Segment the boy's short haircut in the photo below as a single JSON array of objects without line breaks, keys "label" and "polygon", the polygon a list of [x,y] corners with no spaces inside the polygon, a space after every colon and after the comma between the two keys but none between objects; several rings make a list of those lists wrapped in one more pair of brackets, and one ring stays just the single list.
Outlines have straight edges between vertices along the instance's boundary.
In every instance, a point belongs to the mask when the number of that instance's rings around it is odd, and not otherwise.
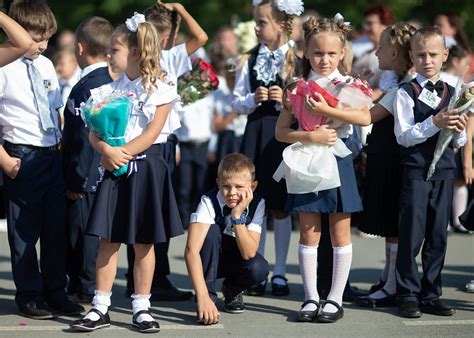
[{"label": "boy's short haircut", "polygon": [[80,23],[76,30],[75,36],[76,38],[76,42],[84,43],[87,47],[87,52],[89,56],[96,57],[101,56],[106,57],[110,46],[110,42],[113,31],[113,25],[105,18],[95,16],[86,19]]},{"label": "boy's short haircut", "polygon": [[227,178],[235,175],[239,175],[247,172],[250,173],[252,181],[255,179],[255,166],[250,159],[246,156],[240,153],[232,153],[225,156],[219,164],[218,169],[218,179]]},{"label": "boy's short haircut", "polygon": [[146,19],[146,21],[152,23],[159,34],[162,34],[172,29],[173,21],[173,12],[161,4],[156,4],[148,8],[144,12]]},{"label": "boy's short haircut", "polygon": [[439,36],[442,40],[445,47],[445,38],[444,36],[438,28],[434,26],[427,26],[421,28],[415,32],[410,41],[410,45],[412,46],[415,41],[419,41],[420,40],[424,42],[428,39],[434,37]]},{"label": "boy's short haircut", "polygon": [[9,11],[9,16],[20,24],[24,29],[41,35],[48,38],[56,32],[57,28],[56,18],[44,0],[14,0]]}]

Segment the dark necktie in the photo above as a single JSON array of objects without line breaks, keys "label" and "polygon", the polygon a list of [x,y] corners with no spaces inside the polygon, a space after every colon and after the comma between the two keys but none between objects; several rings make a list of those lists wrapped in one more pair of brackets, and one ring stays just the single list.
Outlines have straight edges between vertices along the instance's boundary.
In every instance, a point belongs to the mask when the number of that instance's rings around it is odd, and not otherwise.
[{"label": "dark necktie", "polygon": [[224,205],[223,210],[223,216],[225,217],[231,214],[232,208],[231,208],[226,205]]},{"label": "dark necktie", "polygon": [[438,96],[442,94],[444,89],[444,83],[440,80],[439,80],[434,84],[430,81],[427,82],[424,88],[425,88],[433,93],[435,89]]}]

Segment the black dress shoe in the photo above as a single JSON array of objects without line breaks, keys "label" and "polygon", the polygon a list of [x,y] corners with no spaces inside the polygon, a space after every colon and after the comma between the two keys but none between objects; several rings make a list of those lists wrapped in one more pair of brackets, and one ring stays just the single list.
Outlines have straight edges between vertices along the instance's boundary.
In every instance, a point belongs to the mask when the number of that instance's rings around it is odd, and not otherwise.
[{"label": "black dress shoe", "polygon": [[43,300],[34,301],[34,300],[19,306],[19,314],[26,317],[33,319],[41,320],[46,319],[50,319],[54,318],[54,314],[52,309],[48,307]]},{"label": "black dress shoe", "polygon": [[[283,276],[279,275],[273,275],[271,279],[272,295],[277,296],[285,296],[289,295],[290,291],[287,283],[287,279]],[[279,278],[285,281],[285,284],[283,285],[277,284],[273,282],[275,278]]]},{"label": "black dress shoe", "polygon": [[456,313],[456,310],[453,308],[448,306],[438,299],[434,299],[429,301],[423,302],[421,302],[420,305],[421,312],[440,316],[450,316]]},{"label": "black dress shoe", "polygon": [[353,302],[359,297],[367,296],[368,295],[367,292],[363,291],[360,291],[357,287],[351,286],[349,285],[351,284],[347,284],[344,290],[343,297],[343,301],[348,302]]},{"label": "black dress shoe", "polygon": [[108,313],[102,314],[98,309],[93,308],[89,310],[89,313],[92,312],[96,313],[99,317],[99,319],[95,321],[85,317],[81,319],[74,321],[70,326],[73,330],[77,331],[88,332],[96,330],[102,328],[110,326],[110,318]]},{"label": "black dress shoe", "polygon": [[151,301],[185,301],[190,299],[193,297],[193,293],[189,291],[182,291],[175,287],[174,285],[169,288],[163,288],[153,287],[151,291],[152,296],[151,297]]},{"label": "black dress shoe", "polygon": [[423,315],[420,309],[417,301],[402,301],[400,304],[399,309],[399,313],[401,317],[410,318],[419,318]]},{"label": "black dress shoe", "polygon": [[237,314],[245,312],[245,305],[243,301],[242,292],[238,292],[237,290],[223,284],[222,286],[222,290],[224,297],[224,310],[229,313]]},{"label": "black dress shoe", "polygon": [[385,307],[392,306],[396,305],[395,299],[395,295],[393,295],[389,294],[386,290],[382,288],[382,289],[378,290],[382,292],[386,295],[382,298],[372,298],[371,295],[364,296],[356,298],[355,302],[358,306],[365,307],[373,308],[380,307]]},{"label": "black dress shoe", "polygon": [[301,310],[297,313],[296,317],[296,321],[299,322],[310,322],[314,320],[318,314],[319,313],[320,305],[317,301],[313,300],[307,300],[302,304],[301,309],[302,309],[308,304],[312,304],[316,305],[316,309],[313,311],[305,311]]},{"label": "black dress shoe", "polygon": [[49,307],[57,313],[61,315],[70,316],[75,316],[79,315],[84,311],[85,311],[84,307],[71,301],[67,298],[65,298],[61,300],[48,300],[47,303]]},{"label": "black dress shoe", "polygon": [[[317,321],[321,323],[334,323],[340,319],[343,318],[344,312],[344,311],[341,305],[340,305],[334,301],[330,300],[325,300],[327,301],[324,301],[323,309],[317,317]],[[324,311],[324,306],[327,304],[331,304],[335,306],[338,310],[334,313]]]},{"label": "black dress shoe", "polygon": [[244,292],[246,295],[253,296],[262,296],[264,295],[267,283],[267,280],[264,281],[266,282],[252,286],[249,288]]},{"label": "black dress shoe", "polygon": [[375,292],[381,289],[385,286],[386,281],[382,281],[381,278],[378,283],[371,286],[369,290],[370,294]]},{"label": "black dress shoe", "polygon": [[138,317],[142,314],[147,314],[151,316],[152,316],[149,310],[141,310],[136,313],[133,317],[132,322],[133,326],[137,328],[141,333],[156,333],[160,331],[160,327],[158,322],[156,320],[139,322],[137,321]]}]

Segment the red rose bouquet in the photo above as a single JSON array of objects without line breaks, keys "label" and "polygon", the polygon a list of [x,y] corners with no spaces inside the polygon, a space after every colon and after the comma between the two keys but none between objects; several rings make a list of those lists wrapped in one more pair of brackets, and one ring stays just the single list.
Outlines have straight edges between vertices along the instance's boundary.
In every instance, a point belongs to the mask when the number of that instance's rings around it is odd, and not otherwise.
[{"label": "red rose bouquet", "polygon": [[199,58],[192,59],[192,70],[189,72],[181,76],[178,80],[178,93],[181,97],[181,101],[183,106],[194,102],[205,97],[218,88],[219,82],[214,70],[214,67]]}]

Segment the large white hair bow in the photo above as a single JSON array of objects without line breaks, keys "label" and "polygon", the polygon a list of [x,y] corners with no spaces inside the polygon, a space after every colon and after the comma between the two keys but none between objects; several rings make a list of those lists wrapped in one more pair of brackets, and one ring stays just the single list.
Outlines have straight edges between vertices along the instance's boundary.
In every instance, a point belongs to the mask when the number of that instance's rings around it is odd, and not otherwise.
[{"label": "large white hair bow", "polygon": [[[294,15],[298,16],[302,14],[304,11],[304,5],[303,1],[299,0],[274,0],[274,3],[280,11],[282,11],[289,15]],[[261,4],[263,0],[253,0],[253,6],[257,6]]]},{"label": "large white hair bow", "polygon": [[344,16],[343,18],[342,14],[338,13],[334,16],[334,20],[340,22],[338,21],[344,22],[345,25],[349,27],[350,27],[351,22],[345,22],[344,20]]},{"label": "large white hair bow", "polygon": [[146,22],[145,17],[143,14],[135,12],[133,16],[132,17],[127,19],[125,22],[127,29],[131,31],[132,32],[136,32],[138,29],[139,24]]}]

